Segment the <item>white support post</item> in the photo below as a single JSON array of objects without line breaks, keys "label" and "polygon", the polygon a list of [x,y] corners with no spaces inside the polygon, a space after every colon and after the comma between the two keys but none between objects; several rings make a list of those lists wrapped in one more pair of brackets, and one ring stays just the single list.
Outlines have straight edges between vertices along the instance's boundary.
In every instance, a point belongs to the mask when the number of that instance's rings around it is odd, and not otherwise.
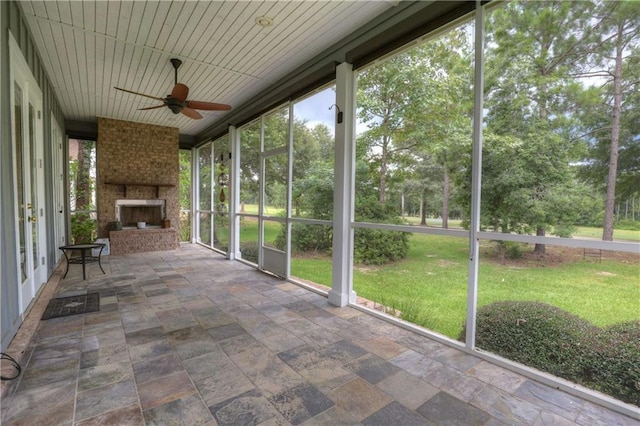
[{"label": "white support post", "polygon": [[478,278],[479,252],[479,241],[478,234],[480,228],[482,148],[483,99],[484,81],[484,9],[480,0],[476,0],[475,23],[475,55],[474,88],[473,132],[472,173],[472,194],[469,246],[468,283],[467,312],[466,331],[465,339],[467,348],[475,349]]},{"label": "white support post", "polygon": [[198,150],[192,147],[191,152],[191,213],[190,211],[191,219],[191,241],[193,244],[197,243],[197,239],[199,234],[199,230],[198,226],[199,222],[197,219],[197,211],[199,204],[199,180],[198,157]]},{"label": "white support post", "polygon": [[335,134],[334,196],[333,268],[332,287],[328,295],[329,303],[335,306],[343,307],[350,303],[356,303],[356,295],[352,288],[353,245],[354,191],[355,118],[355,75],[352,68],[352,64],[342,63],[336,68],[336,117],[342,115],[342,122],[336,119]]},{"label": "white support post", "polygon": [[237,210],[239,206],[240,198],[240,182],[239,178],[240,170],[240,142],[239,133],[235,126],[229,126],[229,145],[231,157],[229,161],[229,168],[228,172],[229,178],[229,212],[229,236],[228,259],[233,260],[241,258],[239,238],[240,230],[240,219],[237,215]]}]

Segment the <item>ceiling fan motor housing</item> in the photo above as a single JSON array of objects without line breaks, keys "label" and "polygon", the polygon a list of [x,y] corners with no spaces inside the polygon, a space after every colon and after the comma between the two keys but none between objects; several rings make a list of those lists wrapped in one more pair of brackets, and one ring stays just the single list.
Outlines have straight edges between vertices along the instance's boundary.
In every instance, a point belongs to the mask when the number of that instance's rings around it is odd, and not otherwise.
[{"label": "ceiling fan motor housing", "polygon": [[184,106],[183,103],[180,102],[176,99],[169,96],[166,101],[169,108],[174,114],[177,114],[181,112]]}]

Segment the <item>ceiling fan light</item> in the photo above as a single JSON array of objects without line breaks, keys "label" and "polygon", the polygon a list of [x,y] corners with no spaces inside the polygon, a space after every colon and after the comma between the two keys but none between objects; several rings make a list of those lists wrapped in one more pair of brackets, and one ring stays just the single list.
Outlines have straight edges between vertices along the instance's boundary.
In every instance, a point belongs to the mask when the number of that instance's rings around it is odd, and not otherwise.
[{"label": "ceiling fan light", "polygon": [[260,26],[265,28],[269,27],[273,25],[273,19],[266,16],[260,16],[255,19],[256,24]]}]

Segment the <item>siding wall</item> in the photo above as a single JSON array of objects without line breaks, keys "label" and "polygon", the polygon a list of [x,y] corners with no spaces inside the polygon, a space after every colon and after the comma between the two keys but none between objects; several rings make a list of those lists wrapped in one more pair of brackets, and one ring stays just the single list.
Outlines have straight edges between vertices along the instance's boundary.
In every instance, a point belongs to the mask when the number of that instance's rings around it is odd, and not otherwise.
[{"label": "siding wall", "polygon": [[14,213],[16,208],[15,202],[13,158],[13,141],[11,131],[11,118],[9,46],[9,32],[17,42],[43,94],[43,119],[45,194],[44,204],[47,221],[47,241],[48,277],[52,274],[56,266],[54,259],[56,249],[53,222],[54,215],[53,184],[52,174],[53,166],[53,149],[51,139],[51,119],[52,113],[64,134],[64,118],[58,102],[32,38],[29,33],[26,21],[19,6],[14,2],[0,1],[0,203],[2,207],[0,211],[0,292],[1,314],[0,323],[2,335],[0,350],[4,351],[15,334],[22,320],[19,310],[19,272],[17,268],[17,243],[15,237],[16,218]]}]

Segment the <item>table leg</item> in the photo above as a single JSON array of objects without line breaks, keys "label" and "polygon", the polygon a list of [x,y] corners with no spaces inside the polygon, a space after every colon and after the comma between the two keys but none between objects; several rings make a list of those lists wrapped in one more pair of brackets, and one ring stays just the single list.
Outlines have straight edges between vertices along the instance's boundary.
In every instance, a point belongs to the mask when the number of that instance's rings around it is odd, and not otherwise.
[{"label": "table leg", "polygon": [[83,274],[83,280],[86,280],[85,268],[86,260],[86,251],[85,249],[81,249],[82,266]]},{"label": "table leg", "polygon": [[101,265],[101,254],[104,248],[104,246],[103,245],[100,249],[98,257],[98,261],[100,269],[102,270],[103,274],[106,274],[104,270]]},{"label": "table leg", "polygon": [[65,273],[63,277],[63,279],[66,278],[69,268],[69,257],[67,255],[65,250],[60,250],[64,252],[63,253],[65,257],[66,261],[66,269]]}]

